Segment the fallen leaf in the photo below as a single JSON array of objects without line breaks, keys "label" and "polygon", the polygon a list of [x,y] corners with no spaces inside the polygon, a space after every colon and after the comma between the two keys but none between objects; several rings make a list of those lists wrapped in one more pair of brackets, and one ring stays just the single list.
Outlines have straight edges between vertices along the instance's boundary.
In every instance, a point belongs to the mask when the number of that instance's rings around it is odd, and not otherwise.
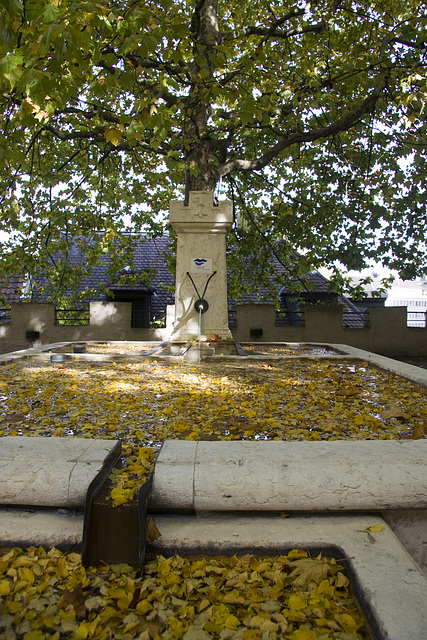
[{"label": "fallen leaf", "polygon": [[342,388],[341,388],[336,391],[336,395],[341,396],[347,397],[351,397],[359,395],[361,393],[361,389],[353,387],[344,387]]},{"label": "fallen leaf", "polygon": [[367,528],[366,530],[372,533],[377,533],[381,532],[383,528],[383,524],[381,523],[379,523],[379,524],[368,527]]},{"label": "fallen leaf", "polygon": [[151,542],[154,541],[160,537],[161,537],[161,534],[155,523],[154,519],[151,517],[147,519],[146,528],[146,540]]},{"label": "fallen leaf", "polygon": [[22,413],[9,413],[11,414],[6,414],[3,419],[2,422],[7,422],[11,423],[16,422],[20,422],[26,419],[27,419],[27,415]]},{"label": "fallen leaf", "polygon": [[427,421],[425,421],[421,424],[417,424],[415,427],[413,432],[411,436],[412,439],[423,439],[426,437],[427,431]]},{"label": "fallen leaf", "polygon": [[382,419],[388,420],[394,418],[400,420],[409,420],[413,414],[405,410],[397,404],[392,404],[389,410],[383,411],[381,414]]},{"label": "fallen leaf", "polygon": [[70,591],[67,587],[63,592],[62,596],[64,603],[65,607],[72,606],[75,612],[78,617],[84,617],[87,611],[85,603],[85,598],[81,586],[78,586],[74,589]]}]

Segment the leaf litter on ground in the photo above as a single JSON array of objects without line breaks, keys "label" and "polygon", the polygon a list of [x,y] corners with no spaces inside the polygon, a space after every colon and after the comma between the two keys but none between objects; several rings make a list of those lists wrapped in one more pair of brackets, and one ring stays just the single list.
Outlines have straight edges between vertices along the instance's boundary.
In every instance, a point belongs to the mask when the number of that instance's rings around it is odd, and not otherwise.
[{"label": "leaf litter on ground", "polygon": [[276,557],[258,557],[248,554],[242,556],[189,558],[176,555],[169,557],[158,556],[148,560],[141,571],[124,564],[84,569],[78,553],[63,553],[56,549],[30,548],[25,551],[18,548],[0,550],[0,632],[5,640],[113,639],[134,640],[170,640],[181,638],[188,640],[224,639],[229,640],[369,640],[369,635],[356,600],[350,590],[349,581],[339,561],[321,556],[310,558],[305,550],[297,549]]}]

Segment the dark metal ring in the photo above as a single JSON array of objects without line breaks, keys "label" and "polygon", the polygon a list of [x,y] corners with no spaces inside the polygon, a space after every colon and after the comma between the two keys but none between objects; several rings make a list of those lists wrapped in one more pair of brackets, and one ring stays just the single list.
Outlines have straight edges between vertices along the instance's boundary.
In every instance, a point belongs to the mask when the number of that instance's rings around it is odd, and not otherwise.
[{"label": "dark metal ring", "polygon": [[197,313],[204,313],[208,310],[209,306],[208,302],[204,299],[203,298],[199,298],[195,303],[194,307]]}]

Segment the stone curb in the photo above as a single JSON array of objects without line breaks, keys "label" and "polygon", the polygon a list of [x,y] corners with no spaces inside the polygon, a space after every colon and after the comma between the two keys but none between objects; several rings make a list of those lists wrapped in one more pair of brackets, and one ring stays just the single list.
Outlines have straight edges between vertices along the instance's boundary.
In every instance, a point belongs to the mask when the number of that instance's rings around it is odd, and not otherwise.
[{"label": "stone curb", "polygon": [[88,487],[94,478],[120,444],[118,440],[76,438],[68,437],[32,437],[19,436],[1,438],[0,459],[0,505],[19,505],[84,509]]},{"label": "stone curb", "polygon": [[166,440],[156,460],[150,506],[153,510],[230,511],[299,511],[316,512],[349,510],[422,509],[427,507],[427,440],[294,442],[278,441],[221,441],[217,442]]},{"label": "stone curb", "polygon": [[80,549],[83,537],[84,515],[80,513],[67,512],[66,510],[42,511],[7,509],[1,508],[0,513],[0,546],[7,547],[17,546],[23,548],[34,546],[42,546],[46,548],[56,547],[62,550]]}]

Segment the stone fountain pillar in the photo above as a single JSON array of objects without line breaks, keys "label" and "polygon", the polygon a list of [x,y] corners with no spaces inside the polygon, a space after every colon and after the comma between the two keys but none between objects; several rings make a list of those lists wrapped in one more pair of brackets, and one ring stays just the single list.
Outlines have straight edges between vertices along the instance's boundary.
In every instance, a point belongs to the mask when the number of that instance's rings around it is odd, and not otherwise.
[{"label": "stone fountain pillar", "polygon": [[[224,201],[214,204],[213,193],[209,191],[190,191],[189,202],[177,201],[170,201],[170,221],[177,234],[177,250],[174,328],[170,340],[175,341],[199,340],[199,320],[201,320],[200,340],[205,340],[217,336],[224,340],[233,338],[228,327],[227,279],[226,264],[226,235],[230,228],[233,220],[231,201]],[[198,308],[203,307],[201,317],[195,305],[198,300]]]}]

